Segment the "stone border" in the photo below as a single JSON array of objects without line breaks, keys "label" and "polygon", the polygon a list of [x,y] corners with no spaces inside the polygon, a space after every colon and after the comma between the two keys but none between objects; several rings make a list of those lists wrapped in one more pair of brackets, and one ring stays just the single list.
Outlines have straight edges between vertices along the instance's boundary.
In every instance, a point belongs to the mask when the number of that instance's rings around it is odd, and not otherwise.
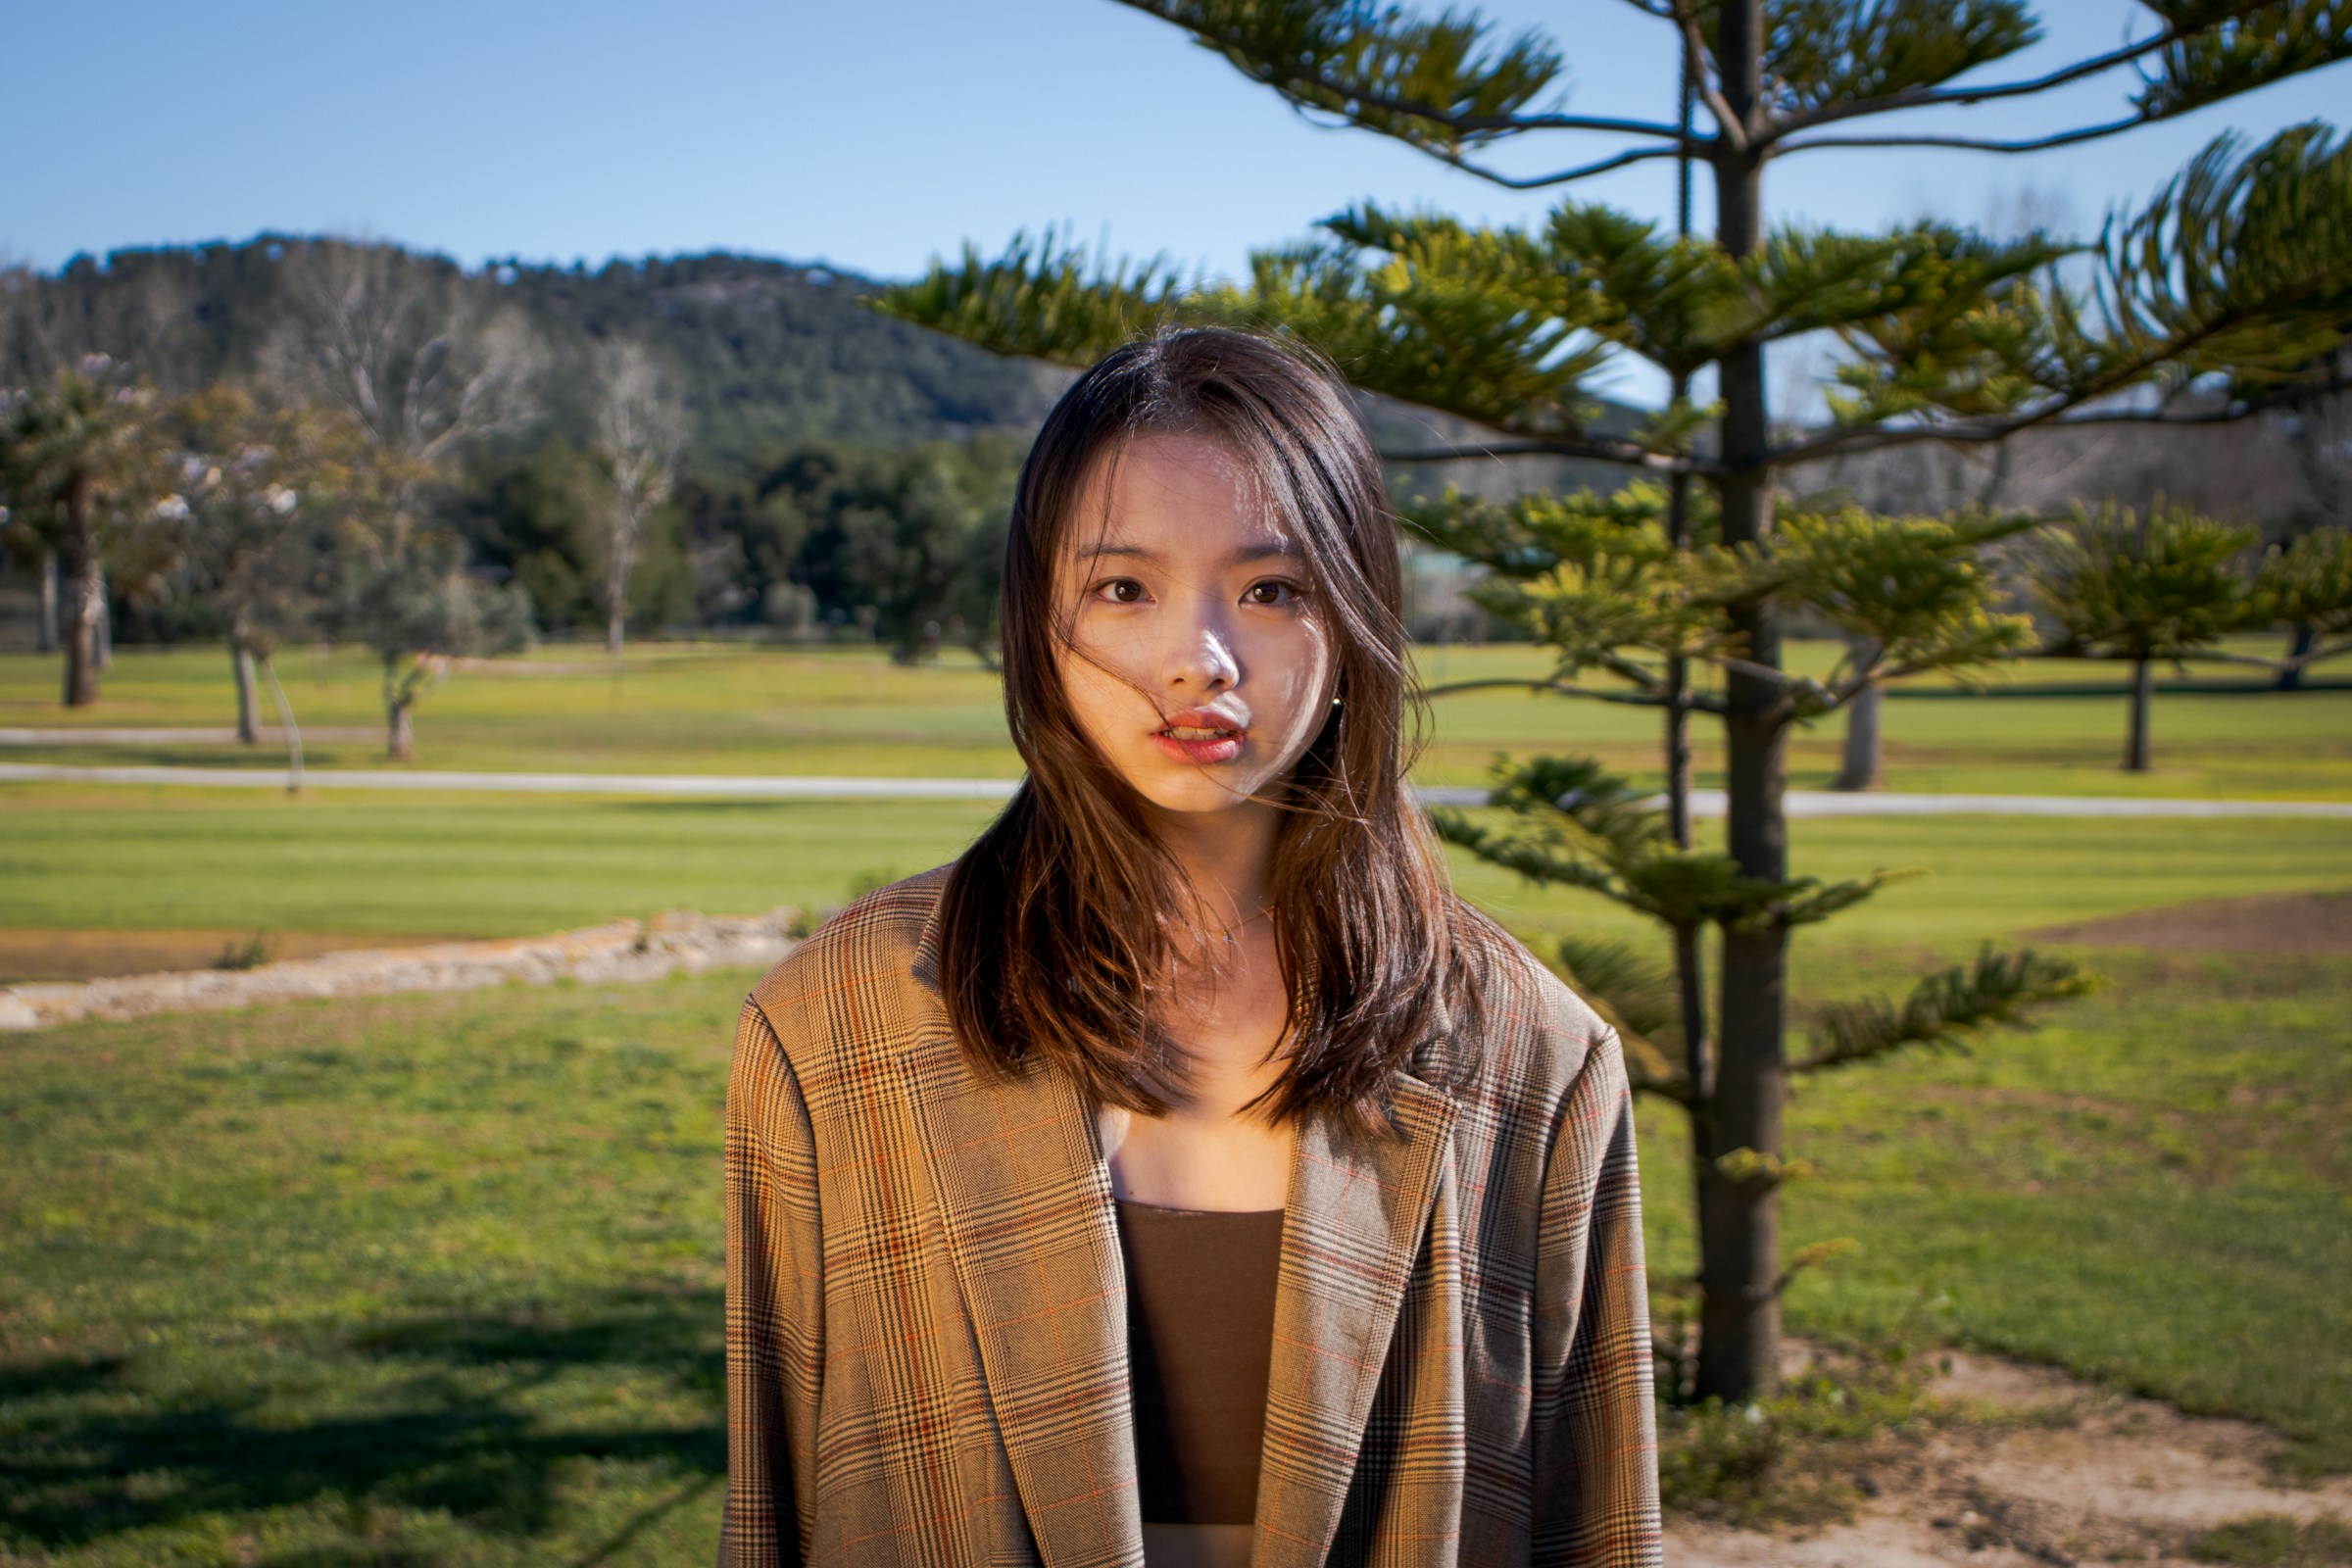
[{"label": "stone border", "polygon": [[721,967],[765,969],[796,946],[801,911],[781,907],[763,915],[708,917],[692,911],[662,914],[648,922],[625,920],[535,937],[344,952],[259,965],[251,969],[172,971],[79,982],[28,983],[0,989],[0,1031],[26,1031],[89,1019],[122,1020],[177,1012],[216,1010],[299,999],[477,989],[513,983],[547,984],[564,977],[585,983],[636,983]]}]

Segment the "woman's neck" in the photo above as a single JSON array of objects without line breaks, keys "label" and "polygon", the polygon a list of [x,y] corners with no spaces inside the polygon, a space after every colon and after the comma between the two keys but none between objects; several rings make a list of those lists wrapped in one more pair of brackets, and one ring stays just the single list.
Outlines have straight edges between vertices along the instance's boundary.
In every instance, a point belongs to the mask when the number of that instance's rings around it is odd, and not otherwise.
[{"label": "woman's neck", "polygon": [[1197,899],[1200,937],[1223,938],[1263,914],[1268,907],[1273,851],[1280,817],[1274,808],[1251,801],[1214,813],[1160,812],[1154,826],[1158,837]]}]

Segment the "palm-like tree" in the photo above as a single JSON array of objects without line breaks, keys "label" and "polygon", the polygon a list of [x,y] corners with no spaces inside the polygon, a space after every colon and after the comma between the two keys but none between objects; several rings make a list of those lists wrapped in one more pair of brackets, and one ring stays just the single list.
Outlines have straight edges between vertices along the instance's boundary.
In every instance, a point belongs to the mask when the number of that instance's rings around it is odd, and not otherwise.
[{"label": "palm-like tree", "polygon": [[64,591],[63,641],[66,654],[62,701],[69,707],[88,706],[99,699],[100,628],[107,609],[103,547],[109,525],[150,510],[164,489],[150,432],[151,394],[100,355],[59,372],[49,385],[17,393],[10,399],[5,426],[0,426],[0,466],[15,517],[55,551]]}]

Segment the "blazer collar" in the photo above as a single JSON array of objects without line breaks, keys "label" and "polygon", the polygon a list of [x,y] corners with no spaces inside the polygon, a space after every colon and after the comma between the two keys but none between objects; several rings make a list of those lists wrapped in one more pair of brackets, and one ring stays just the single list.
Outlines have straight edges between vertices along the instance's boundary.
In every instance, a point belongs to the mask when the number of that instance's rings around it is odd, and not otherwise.
[{"label": "blazer collar", "polygon": [[[1000,1082],[976,1075],[953,1038],[943,1009],[931,1009],[899,1058],[956,1278],[977,1344],[988,1395],[1044,1568],[1143,1564],[1128,1381],[1126,1298],[1111,1189],[1090,1102],[1066,1075],[1042,1068]],[[1322,1564],[1334,1540],[1383,1365],[1446,1165],[1456,1104],[1441,1088],[1401,1070],[1394,1082],[1395,1138],[1361,1139],[1331,1118],[1309,1118],[1298,1128],[1288,1178],[1252,1568]],[[914,976],[937,989],[937,909],[918,939]]]}]

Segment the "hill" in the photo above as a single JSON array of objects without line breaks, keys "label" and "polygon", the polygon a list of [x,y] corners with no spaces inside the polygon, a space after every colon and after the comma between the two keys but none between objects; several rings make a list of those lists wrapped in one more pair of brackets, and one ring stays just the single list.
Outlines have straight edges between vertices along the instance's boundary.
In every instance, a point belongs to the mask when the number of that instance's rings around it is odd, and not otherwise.
[{"label": "hill", "polygon": [[[395,250],[396,265],[424,282],[516,310],[549,349],[552,372],[543,383],[548,434],[573,439],[586,431],[585,382],[576,370],[592,338],[613,334],[643,336],[678,372],[693,423],[686,467],[703,473],[734,472],[804,442],[888,448],[986,429],[1033,429],[1064,377],[1037,366],[996,358],[960,342],[874,315],[858,304],[876,284],[852,272],[781,260],[721,253],[567,267],[510,260],[468,273],[438,255]],[[243,242],[120,249],[102,258],[76,257],[54,274],[20,272],[5,277],[8,321],[0,334],[0,382],[37,376],[47,364],[96,351],[129,363],[166,392],[183,392],[223,376],[251,376],[265,369],[272,341],[297,309],[289,262],[343,241],[267,233]]]}]

